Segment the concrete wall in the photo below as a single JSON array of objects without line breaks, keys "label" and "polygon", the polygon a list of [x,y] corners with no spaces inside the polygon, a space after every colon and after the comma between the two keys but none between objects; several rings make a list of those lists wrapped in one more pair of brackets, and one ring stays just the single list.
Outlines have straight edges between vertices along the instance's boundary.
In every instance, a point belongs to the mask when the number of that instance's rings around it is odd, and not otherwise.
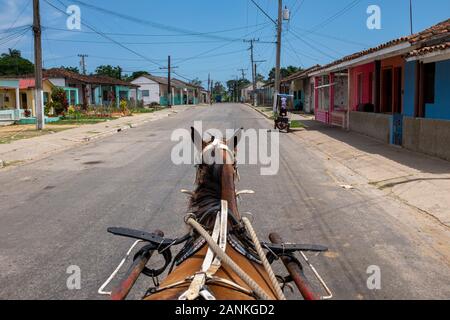
[{"label": "concrete wall", "polygon": [[375,138],[386,143],[390,143],[390,136],[391,120],[392,116],[391,115],[376,113],[371,113],[351,111],[350,114],[350,121],[349,119],[350,130]]},{"label": "concrete wall", "polygon": [[450,121],[407,117],[404,117],[403,128],[403,146],[408,149],[439,157],[450,161],[450,143],[447,138],[450,137]]}]

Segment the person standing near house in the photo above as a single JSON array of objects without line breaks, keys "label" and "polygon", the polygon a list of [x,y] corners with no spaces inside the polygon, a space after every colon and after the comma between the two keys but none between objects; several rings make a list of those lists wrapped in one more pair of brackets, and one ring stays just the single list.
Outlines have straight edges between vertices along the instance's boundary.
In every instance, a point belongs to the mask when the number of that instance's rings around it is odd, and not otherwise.
[{"label": "person standing near house", "polygon": [[287,98],[284,96],[283,96],[279,99],[281,100],[280,115],[286,115],[287,113]]}]

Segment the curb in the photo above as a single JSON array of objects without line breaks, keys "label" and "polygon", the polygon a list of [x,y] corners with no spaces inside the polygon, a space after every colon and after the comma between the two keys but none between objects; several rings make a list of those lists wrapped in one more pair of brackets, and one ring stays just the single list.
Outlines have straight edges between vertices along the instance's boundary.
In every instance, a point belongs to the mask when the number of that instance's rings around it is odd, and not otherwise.
[{"label": "curb", "polygon": [[262,111],[259,110],[255,107],[247,103],[245,103],[243,104],[249,107],[257,112],[261,114],[266,118],[269,120],[272,120],[269,115],[268,115]]},{"label": "curb", "polygon": [[[109,136],[125,131],[132,128],[136,128],[140,126],[149,122],[160,120],[187,110],[191,108],[187,108],[183,110],[172,110],[172,112],[168,113],[164,116],[153,118],[154,119],[148,118],[143,120],[113,128],[106,131],[82,138],[81,139],[73,140],[74,144],[69,146],[49,151],[41,154],[32,159],[18,160],[21,163],[13,166],[7,165],[5,161],[0,160],[0,169],[1,171],[18,167],[37,161],[39,161],[57,153],[66,151],[84,144]],[[191,105],[194,107],[197,105]]]}]

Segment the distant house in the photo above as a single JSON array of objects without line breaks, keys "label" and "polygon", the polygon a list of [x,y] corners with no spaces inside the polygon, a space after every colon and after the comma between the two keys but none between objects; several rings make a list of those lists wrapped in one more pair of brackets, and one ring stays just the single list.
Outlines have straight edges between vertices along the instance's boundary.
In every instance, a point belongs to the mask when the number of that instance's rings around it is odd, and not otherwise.
[{"label": "distant house", "polygon": [[[248,84],[248,85],[241,89],[241,96],[242,102],[244,102],[248,103],[253,102],[253,83]],[[261,81],[257,81],[256,84],[256,89],[257,91],[261,89],[264,86],[265,82]]]},{"label": "distant house", "polygon": [[273,104],[274,84],[273,80],[272,82],[268,82],[264,84],[261,88],[258,93],[258,105],[272,106]]},{"label": "distant house", "polygon": [[54,85],[63,88],[65,91],[70,105],[76,105],[80,104],[87,105],[105,105],[109,106],[114,102],[118,108],[121,100],[130,100],[131,95],[129,91],[137,91],[137,86],[131,83],[118,79],[106,76],[96,75],[83,75],[60,68],[56,68],[52,69],[44,70],[44,77],[48,78]]},{"label": "distant house", "polygon": [[281,83],[286,84],[289,88],[289,94],[292,94],[294,97],[294,109],[308,113],[314,113],[314,79],[308,74],[316,70],[321,66],[316,65],[307,69],[299,71],[281,80]]},{"label": "distant house", "polygon": [[[150,75],[143,75],[130,82],[139,88],[137,93],[133,92],[131,98],[143,101],[144,105],[149,105],[153,103],[156,103],[162,106],[168,106],[168,79],[165,77]],[[201,88],[175,78],[171,80],[171,94],[172,98],[171,105],[194,104],[198,104]]]},{"label": "distant house", "polygon": [[[15,121],[25,117],[25,110],[30,110],[29,116],[35,116],[35,82],[33,78],[14,78],[0,78],[0,121]],[[43,80],[43,98],[44,104],[51,99],[51,91],[54,86],[50,80],[45,78]]]}]

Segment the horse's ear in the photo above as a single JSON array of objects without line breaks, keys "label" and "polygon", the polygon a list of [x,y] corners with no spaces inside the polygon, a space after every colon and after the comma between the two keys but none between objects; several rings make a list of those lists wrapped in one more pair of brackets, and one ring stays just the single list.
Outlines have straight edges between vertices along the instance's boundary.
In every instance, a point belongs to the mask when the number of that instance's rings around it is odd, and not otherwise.
[{"label": "horse's ear", "polygon": [[240,128],[236,130],[230,139],[229,138],[227,145],[228,143],[229,147],[231,142],[233,146],[233,149],[236,149],[239,142],[241,138],[241,135],[243,128]]},{"label": "horse's ear", "polygon": [[198,148],[200,152],[203,148],[205,144],[200,133],[193,127],[191,125],[191,139],[193,143]]}]

